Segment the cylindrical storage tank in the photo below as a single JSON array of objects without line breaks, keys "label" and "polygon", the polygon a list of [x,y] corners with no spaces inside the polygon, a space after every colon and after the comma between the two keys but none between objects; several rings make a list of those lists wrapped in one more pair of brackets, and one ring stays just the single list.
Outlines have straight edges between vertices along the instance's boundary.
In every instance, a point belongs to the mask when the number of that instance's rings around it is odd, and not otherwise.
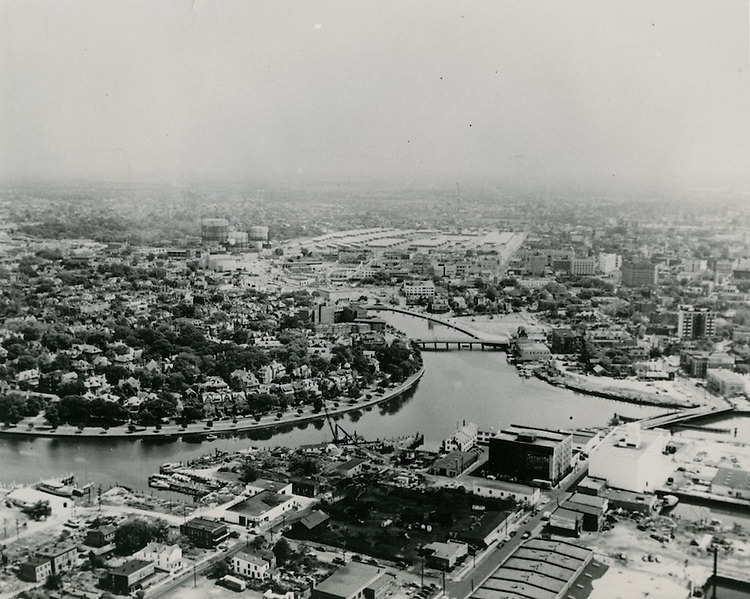
[{"label": "cylindrical storage tank", "polygon": [[269,226],[251,226],[249,229],[249,236],[251,241],[256,241],[267,242],[269,237]]},{"label": "cylindrical storage tank", "polygon": [[202,223],[201,234],[202,241],[204,245],[217,245],[227,243],[229,232],[229,224],[227,219],[221,218],[212,218],[208,219],[204,219]]},{"label": "cylindrical storage tank", "polygon": [[243,231],[231,231],[228,235],[228,245],[233,248],[238,249],[244,249],[248,247],[248,233]]}]

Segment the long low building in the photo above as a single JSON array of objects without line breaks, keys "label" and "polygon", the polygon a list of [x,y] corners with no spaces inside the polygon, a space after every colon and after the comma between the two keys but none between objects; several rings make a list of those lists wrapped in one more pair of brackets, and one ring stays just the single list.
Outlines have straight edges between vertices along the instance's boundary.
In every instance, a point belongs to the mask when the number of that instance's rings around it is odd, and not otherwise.
[{"label": "long low building", "polygon": [[477,599],[560,599],[568,596],[570,590],[582,576],[597,577],[603,573],[605,567],[593,561],[593,551],[568,542],[539,539],[532,539],[520,546],[470,597]]},{"label": "long low building", "polygon": [[311,599],[382,599],[389,591],[393,587],[394,577],[379,568],[365,564],[354,562],[350,563],[336,571],[329,577],[316,586],[311,593]]}]

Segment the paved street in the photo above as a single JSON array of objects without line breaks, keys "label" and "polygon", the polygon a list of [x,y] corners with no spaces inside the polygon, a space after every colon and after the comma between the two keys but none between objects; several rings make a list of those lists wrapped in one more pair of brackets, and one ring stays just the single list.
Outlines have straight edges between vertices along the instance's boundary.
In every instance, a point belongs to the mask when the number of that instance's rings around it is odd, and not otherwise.
[{"label": "paved street", "polygon": [[544,492],[551,500],[535,515],[528,516],[521,521],[510,541],[495,547],[482,559],[477,561],[476,567],[467,571],[461,580],[455,581],[446,580],[446,596],[452,599],[466,599],[521,545],[523,534],[528,531],[532,536],[536,536],[543,528],[542,519],[545,511],[552,511],[572,495],[570,491],[588,472],[587,464],[579,467],[566,477],[557,488]]}]

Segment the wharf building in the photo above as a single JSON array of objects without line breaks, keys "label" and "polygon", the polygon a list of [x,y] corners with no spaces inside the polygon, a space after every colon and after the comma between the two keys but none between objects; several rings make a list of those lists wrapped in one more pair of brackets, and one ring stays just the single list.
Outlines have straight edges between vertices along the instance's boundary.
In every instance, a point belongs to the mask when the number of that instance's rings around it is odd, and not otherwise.
[{"label": "wharf building", "polygon": [[509,478],[522,482],[541,482],[551,485],[557,484],[567,473],[570,469],[572,453],[572,434],[530,427],[513,426],[502,430],[490,439],[488,468],[493,474],[505,478]]}]

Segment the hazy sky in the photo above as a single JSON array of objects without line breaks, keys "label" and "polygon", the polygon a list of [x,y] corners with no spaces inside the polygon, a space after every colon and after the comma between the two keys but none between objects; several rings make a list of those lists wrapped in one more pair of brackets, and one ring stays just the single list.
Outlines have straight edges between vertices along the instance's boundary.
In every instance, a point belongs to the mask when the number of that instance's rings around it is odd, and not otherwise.
[{"label": "hazy sky", "polygon": [[562,185],[598,189],[685,187],[746,188],[750,182],[750,86],[747,0],[537,1],[342,0],[338,1],[220,0],[0,0],[0,180],[19,177],[148,180],[180,183],[208,178],[288,183],[314,181],[419,183],[484,180],[531,187]]}]

